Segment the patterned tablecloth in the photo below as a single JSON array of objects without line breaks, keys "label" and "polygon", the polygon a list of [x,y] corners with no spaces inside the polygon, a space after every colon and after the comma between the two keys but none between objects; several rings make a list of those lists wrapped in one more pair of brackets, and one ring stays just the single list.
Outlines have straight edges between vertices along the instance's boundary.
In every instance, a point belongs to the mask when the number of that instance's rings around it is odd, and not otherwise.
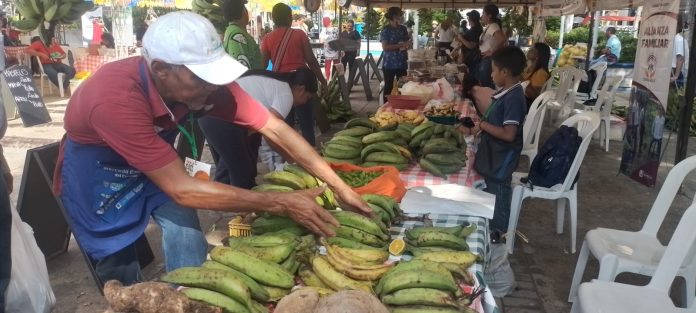
[{"label": "patterned tablecloth", "polygon": [[[485,256],[489,254],[489,246],[487,238],[489,238],[488,229],[488,220],[482,217],[473,216],[436,214],[430,214],[429,217],[432,221],[434,226],[453,226],[465,224],[474,224],[478,227],[476,231],[467,237],[467,243],[471,252],[480,255]],[[491,293],[487,291],[483,293],[481,297],[471,305],[475,309],[481,313],[495,313],[499,312],[494,299]],[[406,221],[401,224],[391,225],[390,231],[392,238],[396,238],[403,237],[406,230],[419,226],[423,226],[423,222],[413,221]],[[485,261],[480,263],[476,263],[468,270],[475,275],[479,284],[484,287],[486,286],[484,275],[484,267]]]},{"label": "patterned tablecloth", "polygon": [[111,61],[115,60],[115,58],[109,56],[91,55],[87,55],[80,58],[75,62],[76,71],[92,72],[96,71],[100,66]]},{"label": "patterned tablecloth", "polygon": [[4,46],[6,58],[7,57],[12,57],[17,58],[17,59],[20,63],[22,65],[28,66],[29,62],[29,55],[24,53],[26,52],[25,51],[28,46],[6,46],[5,48]]},{"label": "patterned tablecloth", "polygon": [[[485,189],[485,181],[473,168],[474,158],[476,153],[477,139],[473,136],[466,136],[465,140],[467,144],[466,152],[467,160],[466,164],[460,172],[448,175],[446,179],[435,176],[424,170],[417,164],[413,165],[400,173],[401,178],[407,188],[418,186],[437,184],[454,183],[478,189]],[[456,110],[462,113],[462,116],[468,116],[474,119],[478,119],[476,112],[470,100],[466,99],[455,102]],[[380,108],[385,111],[398,112],[403,110],[393,108],[387,103]],[[424,105],[415,110],[423,113]]]}]

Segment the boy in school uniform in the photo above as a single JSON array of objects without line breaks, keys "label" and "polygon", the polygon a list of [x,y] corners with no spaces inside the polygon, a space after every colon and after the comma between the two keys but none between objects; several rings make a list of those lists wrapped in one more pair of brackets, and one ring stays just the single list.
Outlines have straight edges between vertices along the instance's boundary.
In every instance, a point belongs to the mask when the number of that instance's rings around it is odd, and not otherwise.
[{"label": "boy in school uniform", "polygon": [[491,77],[498,89],[492,96],[492,101],[489,106],[479,112],[485,112],[480,123],[473,128],[473,134],[480,133],[481,140],[476,155],[475,168],[484,177],[487,186],[484,190],[496,196],[494,216],[490,224],[491,236],[495,241],[507,231],[510,212],[511,196],[512,191],[511,186],[512,173],[517,169],[519,159],[523,144],[522,137],[522,128],[526,113],[526,103],[523,89],[521,85],[521,75],[525,67],[526,61],[525,55],[518,47],[510,46],[501,49],[492,55],[492,70]]}]

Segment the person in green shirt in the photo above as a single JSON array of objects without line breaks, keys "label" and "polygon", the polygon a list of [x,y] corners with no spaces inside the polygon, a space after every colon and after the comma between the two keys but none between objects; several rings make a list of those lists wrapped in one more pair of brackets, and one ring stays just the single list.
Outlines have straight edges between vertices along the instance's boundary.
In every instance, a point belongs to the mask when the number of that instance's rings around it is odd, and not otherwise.
[{"label": "person in green shirt", "polygon": [[223,5],[223,11],[225,19],[228,23],[224,36],[223,44],[226,52],[238,61],[250,69],[255,70],[264,69],[262,62],[262,57],[259,46],[252,37],[246,30],[246,26],[249,22],[249,17],[248,12],[244,4],[245,0],[226,0]]}]

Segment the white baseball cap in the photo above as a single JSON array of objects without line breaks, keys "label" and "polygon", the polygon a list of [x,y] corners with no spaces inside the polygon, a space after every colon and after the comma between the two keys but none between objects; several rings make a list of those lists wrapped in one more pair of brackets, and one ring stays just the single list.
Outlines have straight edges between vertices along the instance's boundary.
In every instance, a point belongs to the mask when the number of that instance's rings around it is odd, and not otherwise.
[{"label": "white baseball cap", "polygon": [[211,22],[202,16],[188,11],[175,11],[162,16],[149,26],[143,38],[143,55],[150,60],[160,60],[167,63],[177,65],[184,65],[196,75],[207,82],[214,85],[224,85],[230,83],[247,71],[246,67],[227,54],[222,45],[220,37]]}]

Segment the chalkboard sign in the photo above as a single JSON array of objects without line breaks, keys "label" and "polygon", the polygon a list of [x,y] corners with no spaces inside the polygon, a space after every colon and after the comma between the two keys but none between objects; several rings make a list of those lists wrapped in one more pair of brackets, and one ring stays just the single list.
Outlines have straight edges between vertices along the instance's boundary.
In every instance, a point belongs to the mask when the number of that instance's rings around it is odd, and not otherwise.
[{"label": "chalkboard sign", "polygon": [[26,127],[52,122],[47,109],[40,95],[38,94],[32,78],[32,71],[25,66],[17,65],[6,69],[2,73],[4,83],[8,88],[12,96],[10,99],[16,103],[23,125]]}]

